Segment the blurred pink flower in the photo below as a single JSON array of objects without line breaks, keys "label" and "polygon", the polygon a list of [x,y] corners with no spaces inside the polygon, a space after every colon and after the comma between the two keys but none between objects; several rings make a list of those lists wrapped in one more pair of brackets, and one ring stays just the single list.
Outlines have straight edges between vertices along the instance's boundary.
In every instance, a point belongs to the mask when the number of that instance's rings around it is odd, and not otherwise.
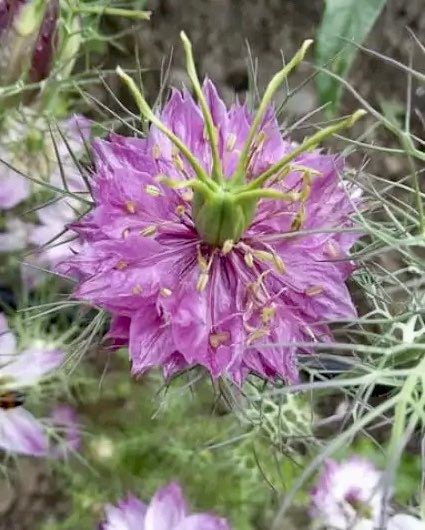
[{"label": "blurred pink flower", "polygon": [[340,463],[332,460],[326,461],[322,472],[312,492],[312,502],[311,515],[325,527],[329,527],[338,530],[373,530],[379,526],[384,499],[384,489],[381,483],[382,474],[367,460],[354,456]]},{"label": "blurred pink flower", "polygon": [[[0,408],[0,449],[8,453],[14,453],[35,456],[59,456],[69,449],[76,450],[79,442],[76,420],[70,410],[60,409],[55,410],[50,422],[54,428],[64,432],[64,442],[59,446],[52,443],[47,432],[46,425],[36,418],[19,403],[10,407]],[[0,397],[7,401],[9,396],[20,395],[23,402],[27,392],[60,367],[64,360],[64,355],[62,351],[45,347],[28,348],[20,352],[17,349],[17,343],[15,335],[10,330],[4,314],[0,313]]]},{"label": "blurred pink flower", "polygon": [[180,486],[174,482],[156,492],[149,505],[144,504],[136,498],[130,495],[116,506],[107,505],[105,509],[106,515],[105,520],[99,525],[99,530],[230,530],[230,526],[224,519],[208,514],[189,514]]}]

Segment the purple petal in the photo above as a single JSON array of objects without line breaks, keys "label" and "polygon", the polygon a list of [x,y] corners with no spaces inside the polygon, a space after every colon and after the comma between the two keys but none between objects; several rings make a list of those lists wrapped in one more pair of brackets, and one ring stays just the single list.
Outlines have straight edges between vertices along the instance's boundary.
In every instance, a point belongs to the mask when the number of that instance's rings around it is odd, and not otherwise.
[{"label": "purple petal", "polygon": [[226,520],[220,518],[212,515],[204,514],[195,514],[185,518],[180,524],[178,524],[175,530],[230,530],[230,527]]},{"label": "purple petal", "polygon": [[178,524],[182,522],[186,515],[186,504],[180,487],[177,483],[172,483],[157,492],[152,499],[146,513],[145,524],[144,530],[175,530]]},{"label": "purple petal", "polygon": [[20,387],[29,386],[35,384],[44,376],[58,368],[64,362],[64,353],[59,350],[54,350],[33,348],[25,350],[21,353],[11,356],[1,357],[0,362],[4,364],[0,368],[0,380],[3,376],[6,380],[10,379],[13,387]]},{"label": "purple petal", "polygon": [[51,452],[52,456],[62,458],[66,457],[71,452],[76,452],[80,448],[81,442],[81,433],[76,412],[74,408],[68,405],[60,405],[55,407],[51,416],[50,421],[53,427],[57,432],[61,439],[59,443],[51,448]]},{"label": "purple petal", "polygon": [[125,500],[119,502],[117,506],[108,505],[105,507],[106,517],[104,521],[100,525],[100,530],[144,530],[144,523],[146,512],[146,505],[130,494]]},{"label": "purple petal", "polygon": [[16,408],[8,410],[0,410],[0,448],[9,453],[15,453],[36,456],[45,456],[48,452],[48,440],[44,428],[36,418],[23,408]]},{"label": "purple petal", "polygon": [[7,320],[4,314],[0,312],[0,366],[5,358],[6,361],[8,359],[2,356],[7,356],[11,354],[15,354],[16,350],[17,343],[15,335],[11,332],[8,325]]}]

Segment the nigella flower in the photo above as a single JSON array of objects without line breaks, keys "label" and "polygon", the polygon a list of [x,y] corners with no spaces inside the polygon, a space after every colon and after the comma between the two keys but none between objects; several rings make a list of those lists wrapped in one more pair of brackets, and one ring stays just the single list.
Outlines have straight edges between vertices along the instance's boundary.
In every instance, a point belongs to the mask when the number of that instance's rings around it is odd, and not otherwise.
[{"label": "nigella flower", "polygon": [[383,486],[381,473],[367,460],[354,456],[340,463],[331,460],[325,461],[324,469],[312,493],[312,504],[311,515],[325,527],[337,530],[373,530],[380,526],[385,491]]},{"label": "nigella flower", "polygon": [[64,353],[58,349],[34,347],[18,353],[16,336],[9,329],[5,316],[0,313],[0,450],[5,452],[35,456],[64,456],[66,447],[73,451],[77,446],[76,423],[70,412],[63,409],[56,409],[50,421],[51,425],[64,433],[64,442],[59,445],[53,445],[49,439],[48,430],[44,424],[24,408],[26,397],[31,388],[37,385],[45,378],[52,374],[64,362]]},{"label": "nigella flower", "polygon": [[110,335],[120,344],[129,344],[133,373],[138,374],[154,366],[163,366],[166,376],[195,364],[204,365],[214,377],[226,375],[240,383],[249,372],[294,381],[297,376],[296,359],[297,343],[304,343],[302,351],[311,353],[313,341],[331,341],[331,331],[324,321],[353,318],[355,311],[345,281],[353,267],[346,261],[347,254],[358,235],[342,230],[353,225],[350,218],[359,199],[357,191],[342,181],[344,162],[340,157],[324,153],[316,148],[321,139],[344,127],[351,126],[363,113],[359,111],[349,118],[314,135],[298,145],[282,138],[270,99],[289,71],[300,62],[311,42],[307,41],[287,66],[272,79],[256,114],[251,113],[245,104],[237,103],[227,109],[211,81],[206,80],[202,88],[197,79],[189,42],[183,33],[189,71],[198,101],[198,105],[186,90],[174,90],[159,116],[153,113],[131,79],[118,70],[134,94],[143,115],[153,123],[146,139],[130,138],[114,135],[94,143],[95,170],[93,181],[94,209],[72,228],[81,235],[82,247],[72,259],[61,265],[60,270],[81,279],[74,296],[111,311],[113,319]]},{"label": "nigella flower", "polygon": [[106,505],[106,519],[99,525],[99,530],[231,530],[228,524],[224,519],[208,514],[189,514],[186,503],[179,485],[173,482],[157,491],[148,506],[131,495],[130,495],[116,506]]}]

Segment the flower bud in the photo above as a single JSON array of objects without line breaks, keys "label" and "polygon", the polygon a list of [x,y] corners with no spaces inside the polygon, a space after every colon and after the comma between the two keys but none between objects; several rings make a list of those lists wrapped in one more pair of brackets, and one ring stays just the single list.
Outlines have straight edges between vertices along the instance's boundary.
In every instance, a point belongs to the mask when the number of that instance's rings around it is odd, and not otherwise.
[{"label": "flower bud", "polygon": [[36,82],[41,80],[48,76],[57,33],[56,31],[59,12],[59,0],[0,0],[0,85],[12,84],[28,73],[31,81]]}]

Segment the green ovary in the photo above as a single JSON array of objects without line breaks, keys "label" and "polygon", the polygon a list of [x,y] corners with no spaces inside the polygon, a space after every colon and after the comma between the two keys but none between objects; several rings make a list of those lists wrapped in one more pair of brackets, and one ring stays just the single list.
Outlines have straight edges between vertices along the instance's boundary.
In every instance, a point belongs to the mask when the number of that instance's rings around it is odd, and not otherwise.
[{"label": "green ovary", "polygon": [[192,212],[197,232],[203,241],[213,246],[221,247],[225,241],[231,240],[236,243],[242,236],[245,231],[250,225],[256,211],[257,200],[241,201],[235,199],[235,194],[229,191],[220,189],[205,196],[205,195],[195,191],[192,206]]}]

